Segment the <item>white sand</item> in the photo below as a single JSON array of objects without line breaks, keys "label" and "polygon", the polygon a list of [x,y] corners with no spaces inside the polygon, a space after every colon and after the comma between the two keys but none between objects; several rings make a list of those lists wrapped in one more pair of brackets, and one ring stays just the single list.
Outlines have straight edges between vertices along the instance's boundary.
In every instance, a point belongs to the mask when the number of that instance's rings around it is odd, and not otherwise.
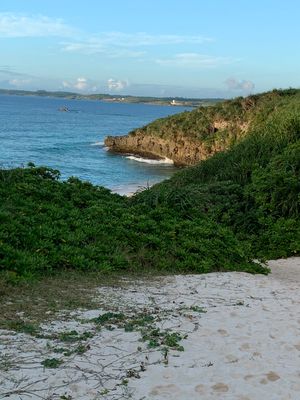
[{"label": "white sand", "polygon": [[[149,286],[144,282],[134,282],[123,288],[99,288],[99,295],[103,300],[103,310],[81,311],[71,313],[68,320],[59,320],[41,327],[44,334],[75,330],[79,333],[90,331],[94,336],[81,343],[86,347],[86,353],[67,356],[53,352],[56,348],[65,347],[73,348],[79,343],[67,344],[57,339],[35,338],[24,334],[0,331],[0,398],[19,399],[120,399],[149,400],[154,399],[191,400],[195,399],[266,400],[299,400],[300,394],[300,257],[269,262],[273,272],[270,276],[252,275],[241,273],[216,273],[204,275],[175,276],[160,279]],[[181,342],[185,350],[181,352],[172,349],[166,358],[160,350],[148,349],[145,343],[140,341],[140,332],[126,332],[120,328],[97,331],[94,324],[86,320],[103,313],[104,309],[129,313],[145,311],[162,320],[155,323],[162,329],[170,328],[172,332],[180,332],[189,335]],[[53,357],[60,359],[64,362],[56,369],[43,368],[41,361]],[[191,306],[203,307],[207,312],[203,313],[191,310]],[[141,371],[141,364],[145,366],[145,371]]]}]

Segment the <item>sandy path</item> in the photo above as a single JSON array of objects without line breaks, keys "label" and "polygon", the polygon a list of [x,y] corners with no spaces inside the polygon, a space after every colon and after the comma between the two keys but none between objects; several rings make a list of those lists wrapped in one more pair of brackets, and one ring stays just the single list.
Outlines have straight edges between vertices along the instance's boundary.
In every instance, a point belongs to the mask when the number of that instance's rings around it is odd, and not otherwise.
[{"label": "sandy path", "polygon": [[[67,321],[60,320],[41,327],[44,337],[33,337],[25,334],[0,331],[0,398],[19,399],[122,399],[149,400],[154,399],[191,400],[195,399],[266,400],[300,400],[300,258],[291,258],[287,260],[270,261],[272,274],[268,276],[250,275],[243,273],[220,273],[167,277],[148,285],[144,282],[133,282],[125,288],[99,288],[99,295],[103,300],[103,310],[73,312]],[[188,336],[180,342],[185,351],[169,348],[167,354],[161,348],[149,348],[147,341],[140,341],[142,332],[135,330],[126,332],[119,324],[98,328],[91,319],[105,313],[104,308],[125,314],[130,318],[144,312],[153,319],[152,324],[164,331]],[[77,331],[77,337],[88,336],[76,343],[64,343],[58,332],[66,332]],[[42,361],[56,357],[62,362],[57,368],[43,368]],[[55,351],[61,347],[68,348],[71,354],[67,355]],[[84,348],[84,352],[77,352],[79,342]]]}]

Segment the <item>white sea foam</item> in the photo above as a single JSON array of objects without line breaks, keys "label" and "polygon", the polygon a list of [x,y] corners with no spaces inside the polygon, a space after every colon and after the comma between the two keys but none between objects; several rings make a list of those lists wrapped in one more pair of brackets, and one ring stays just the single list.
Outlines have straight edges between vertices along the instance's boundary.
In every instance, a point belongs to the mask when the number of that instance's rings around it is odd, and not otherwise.
[{"label": "white sea foam", "polygon": [[169,159],[170,158],[158,159],[150,159],[136,156],[130,155],[131,156],[127,156],[126,158],[131,160],[144,163],[156,165],[172,165],[174,164],[173,160]]},{"label": "white sea foam", "polygon": [[98,146],[103,147],[104,146],[104,142],[94,142],[96,143],[91,143],[91,146]]},{"label": "white sea foam", "polygon": [[111,192],[119,194],[125,196],[130,197],[137,193],[147,189],[159,182],[156,180],[147,180],[149,181],[145,181],[142,183],[136,183],[121,185],[115,186],[111,188]]},{"label": "white sea foam", "polygon": [[147,187],[140,184],[131,184],[127,185],[123,185],[115,187],[111,189],[112,193],[116,193],[121,195],[124,196],[130,197],[133,196],[136,192],[141,191]]}]

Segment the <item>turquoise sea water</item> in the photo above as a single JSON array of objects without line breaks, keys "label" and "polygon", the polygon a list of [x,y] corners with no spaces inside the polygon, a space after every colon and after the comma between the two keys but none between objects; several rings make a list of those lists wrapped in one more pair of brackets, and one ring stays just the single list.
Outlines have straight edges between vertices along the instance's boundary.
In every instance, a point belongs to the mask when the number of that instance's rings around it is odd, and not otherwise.
[{"label": "turquoise sea water", "polygon": [[[109,103],[97,101],[68,100],[53,98],[10,96],[0,95],[0,166],[9,167],[24,165],[31,161],[38,165],[45,165],[61,170],[63,180],[72,175],[121,193],[131,192],[169,177],[174,173],[175,169],[172,165],[164,164],[153,164],[138,161],[133,157],[120,156],[108,152],[103,143],[106,135],[123,135],[135,128],[143,126],[153,120],[183,111],[184,107],[176,107],[135,104]],[[59,112],[60,107],[67,107],[70,112]]]}]

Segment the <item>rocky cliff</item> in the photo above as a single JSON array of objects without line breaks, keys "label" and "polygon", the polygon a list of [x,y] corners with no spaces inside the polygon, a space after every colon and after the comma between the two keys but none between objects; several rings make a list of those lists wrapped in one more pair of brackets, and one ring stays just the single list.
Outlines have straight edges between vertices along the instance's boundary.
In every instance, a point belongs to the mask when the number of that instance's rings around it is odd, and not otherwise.
[{"label": "rocky cliff", "polygon": [[205,159],[216,152],[226,149],[226,143],[214,143],[211,145],[183,137],[178,137],[175,139],[165,139],[155,136],[151,136],[140,133],[134,135],[118,136],[108,136],[105,140],[105,145],[111,150],[118,153],[126,153],[138,155],[151,158],[168,158],[172,160],[176,166],[183,166],[196,164],[198,162]]},{"label": "rocky cliff", "polygon": [[112,151],[119,153],[132,154],[150,158],[168,158],[172,160],[176,166],[184,166],[193,165],[207,158],[217,152],[222,151],[229,147],[233,140],[247,130],[248,124],[233,124],[226,121],[215,121],[209,128],[209,135],[204,139],[197,139],[194,137],[190,137],[180,131],[174,134],[160,136],[151,132],[148,127],[136,130],[125,136],[108,136],[105,140],[105,145]]},{"label": "rocky cliff", "polygon": [[280,96],[276,93],[271,95],[253,96],[225,101],[214,106],[208,107],[201,107],[190,112],[185,112],[154,121],[148,125],[131,132],[125,136],[108,136],[105,141],[105,145],[112,151],[120,153],[128,153],[141,156],[155,158],[168,158],[173,160],[175,165],[180,166],[193,165],[209,157],[217,152],[226,150],[235,142],[243,137],[248,131],[250,126],[255,120],[257,114],[265,103],[272,103],[273,98]]}]

